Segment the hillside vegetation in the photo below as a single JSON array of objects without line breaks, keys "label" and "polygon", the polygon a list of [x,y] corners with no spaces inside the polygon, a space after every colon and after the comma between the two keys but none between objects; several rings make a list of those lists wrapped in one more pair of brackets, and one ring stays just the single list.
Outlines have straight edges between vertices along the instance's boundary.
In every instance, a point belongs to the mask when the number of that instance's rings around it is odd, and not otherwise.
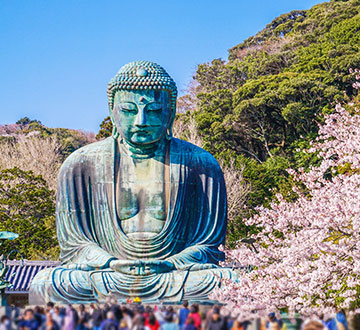
[{"label": "hillside vegetation", "polygon": [[[347,101],[355,95],[352,86],[355,78],[349,70],[360,67],[360,0],[349,1],[332,1],[319,4],[308,10],[294,11],[277,17],[260,32],[230,49],[228,60],[215,59],[210,63],[200,64],[194,77],[195,83],[191,89],[191,93],[180,100],[182,109],[187,114],[179,116],[184,120],[190,117],[194,119],[204,147],[225,163],[235,159],[236,167],[243,169],[244,180],[252,187],[246,202],[247,209],[251,210],[260,205],[267,205],[276,192],[281,192],[290,199],[294,198],[291,188],[293,183],[286,171],[287,168],[307,167],[319,160],[302,152],[317,134],[318,123],[323,121],[323,115],[332,111],[335,103]],[[232,243],[246,233],[248,227],[239,232],[231,231]]]},{"label": "hillside vegetation", "polygon": [[43,125],[37,120],[31,120],[25,116],[14,124],[0,126],[0,231],[12,231],[20,234],[19,239],[8,241],[1,247],[4,255],[16,248],[25,259],[57,259],[59,251],[58,243],[56,237],[55,212],[55,206],[57,179],[57,174],[62,163],[69,154],[78,148],[95,140],[95,134],[62,128],[49,128]]}]

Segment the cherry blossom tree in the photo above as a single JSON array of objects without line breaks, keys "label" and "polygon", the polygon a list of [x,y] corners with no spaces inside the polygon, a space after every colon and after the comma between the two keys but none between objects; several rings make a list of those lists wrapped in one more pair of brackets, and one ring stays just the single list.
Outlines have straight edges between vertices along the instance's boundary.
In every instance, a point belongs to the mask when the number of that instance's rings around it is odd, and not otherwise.
[{"label": "cherry blossom tree", "polygon": [[[285,310],[292,314],[297,312],[304,316],[321,315],[329,315],[338,309],[355,310],[360,304],[360,122],[359,101],[343,106],[337,105],[333,113],[324,117],[325,121],[319,128],[319,136],[306,153],[317,153],[320,159],[320,165],[307,170],[301,169],[297,171],[289,170],[298,184],[294,189],[298,196],[295,202],[289,202],[280,194],[269,208],[259,207],[256,215],[245,221],[247,225],[253,225],[259,228],[259,233],[246,240],[249,244],[240,243],[235,250],[225,250],[227,258],[243,266],[237,282],[229,281],[224,282],[221,288],[214,291],[213,298],[226,303],[229,309],[244,319],[266,316],[269,312]],[[357,82],[354,87],[360,87]]]}]

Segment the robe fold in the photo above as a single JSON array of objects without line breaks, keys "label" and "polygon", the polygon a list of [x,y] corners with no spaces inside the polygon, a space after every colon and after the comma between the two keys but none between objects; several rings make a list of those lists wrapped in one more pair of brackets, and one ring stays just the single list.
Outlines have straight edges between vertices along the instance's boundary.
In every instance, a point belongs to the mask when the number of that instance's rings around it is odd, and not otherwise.
[{"label": "robe fold", "polygon": [[[119,192],[116,188],[117,175],[121,156],[114,138],[110,137],[105,140],[88,145],[76,151],[68,157],[60,170],[56,209],[57,229],[61,252],[60,257],[62,265],[54,269],[41,271],[33,280],[30,290],[30,304],[45,301],[80,303],[101,300],[108,296],[124,299],[138,296],[144,301],[166,300],[175,302],[183,299],[196,300],[206,299],[211,290],[220,283],[221,278],[230,278],[235,275],[228,269],[222,268],[216,264],[225,258],[218,246],[224,243],[226,228],[226,191],[222,172],[217,162],[208,152],[187,142],[173,138],[170,142],[170,192],[167,218],[161,231],[152,238],[142,239],[130,239],[122,229],[116,206]],[[126,260],[143,260],[154,259],[171,261],[176,269],[170,272],[143,276],[129,275],[114,271],[109,268],[110,261],[115,259]]]}]

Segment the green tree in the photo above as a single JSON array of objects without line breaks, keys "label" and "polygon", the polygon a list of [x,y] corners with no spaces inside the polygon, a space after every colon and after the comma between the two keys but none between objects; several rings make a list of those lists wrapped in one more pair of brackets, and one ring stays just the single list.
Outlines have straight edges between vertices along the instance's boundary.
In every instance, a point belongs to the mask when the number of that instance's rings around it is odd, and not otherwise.
[{"label": "green tree", "polygon": [[103,139],[112,135],[113,125],[110,116],[108,116],[103,120],[99,126],[100,126],[100,129],[97,135],[96,134],[96,139],[99,140]]},{"label": "green tree", "polygon": [[36,176],[30,171],[24,171],[15,167],[13,168],[0,171],[0,231],[11,231],[19,234],[19,238],[13,241],[6,241],[2,247],[2,251],[5,255],[15,248],[27,259],[50,258],[57,258],[59,249],[56,237],[55,218],[55,193],[49,189],[46,183],[41,176]]},{"label": "green tree", "polygon": [[34,123],[40,124],[41,126],[41,122],[38,120],[32,120],[28,117],[24,117],[20,119],[15,123],[22,126],[28,125]]}]

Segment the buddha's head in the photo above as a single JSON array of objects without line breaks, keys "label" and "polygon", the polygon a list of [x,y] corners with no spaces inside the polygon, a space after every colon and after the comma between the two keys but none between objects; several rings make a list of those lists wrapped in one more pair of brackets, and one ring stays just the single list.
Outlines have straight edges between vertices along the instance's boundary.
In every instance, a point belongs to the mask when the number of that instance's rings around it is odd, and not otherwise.
[{"label": "buddha's head", "polygon": [[138,61],[129,63],[122,67],[113,79],[108,83],[108,94],[110,113],[114,129],[113,134],[116,138],[119,135],[128,142],[139,146],[144,145],[151,145],[160,141],[165,137],[170,139],[172,135],[172,125],[175,117],[177,90],[175,83],[165,70],[160,66],[155,63],[146,61]]}]

